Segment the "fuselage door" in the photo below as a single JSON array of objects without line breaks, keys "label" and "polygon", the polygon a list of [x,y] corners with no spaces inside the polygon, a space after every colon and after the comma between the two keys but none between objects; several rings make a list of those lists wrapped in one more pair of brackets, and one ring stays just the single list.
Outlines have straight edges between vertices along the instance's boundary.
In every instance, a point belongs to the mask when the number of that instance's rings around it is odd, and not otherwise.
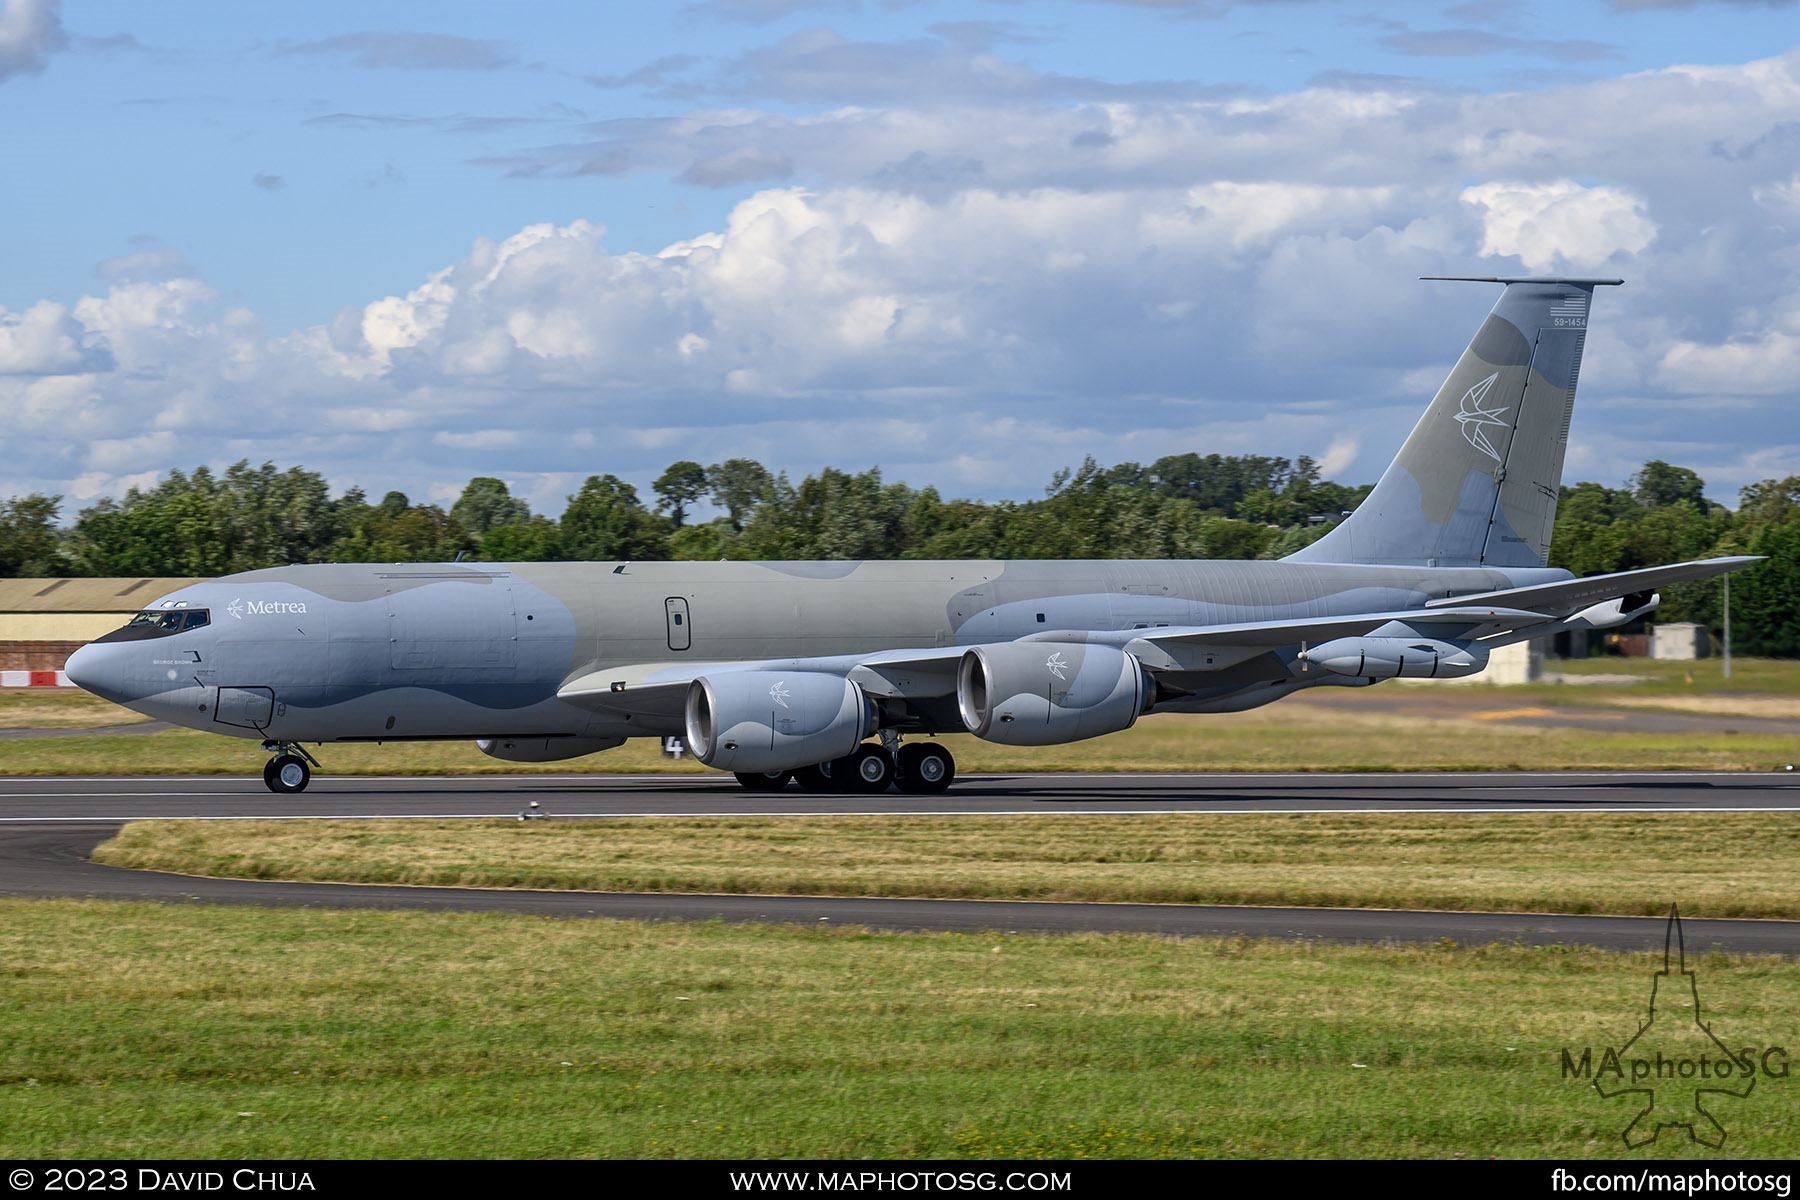
[{"label": "fuselage door", "polygon": [[683,597],[670,597],[665,600],[665,614],[667,629],[667,644],[672,651],[687,651],[691,645],[690,616],[687,599]]},{"label": "fuselage door", "polygon": [[274,703],[273,689],[265,687],[220,687],[217,691],[214,716],[217,722],[238,727],[265,730],[272,722]]}]

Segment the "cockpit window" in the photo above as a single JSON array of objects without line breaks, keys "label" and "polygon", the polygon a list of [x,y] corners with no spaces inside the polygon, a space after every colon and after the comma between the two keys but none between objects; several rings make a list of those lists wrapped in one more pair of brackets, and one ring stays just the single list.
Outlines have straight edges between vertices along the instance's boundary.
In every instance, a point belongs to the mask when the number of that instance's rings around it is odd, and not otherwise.
[{"label": "cockpit window", "polygon": [[167,610],[149,610],[136,614],[128,623],[126,628],[169,634],[202,627],[209,623],[209,611],[202,609],[171,609]]},{"label": "cockpit window", "polygon": [[168,607],[142,611],[133,616],[125,625],[106,634],[96,641],[107,643],[131,641],[165,637],[207,626],[210,621],[209,610],[185,607],[186,602],[174,602]]}]

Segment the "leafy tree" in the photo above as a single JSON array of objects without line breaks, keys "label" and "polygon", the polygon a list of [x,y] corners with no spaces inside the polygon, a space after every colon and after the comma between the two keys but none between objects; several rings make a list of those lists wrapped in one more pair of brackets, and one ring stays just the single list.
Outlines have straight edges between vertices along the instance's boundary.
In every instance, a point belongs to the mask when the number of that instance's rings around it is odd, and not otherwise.
[{"label": "leafy tree", "polygon": [[726,510],[732,528],[741,532],[774,484],[774,478],[766,468],[754,460],[734,458],[707,468],[706,474],[713,504]]},{"label": "leafy tree", "polygon": [[659,495],[658,512],[668,511],[677,529],[683,525],[689,508],[707,494],[709,485],[707,470],[695,461],[683,460],[670,465],[653,484],[653,490]]},{"label": "leafy tree", "polygon": [[1201,527],[1200,557],[1211,559],[1255,559],[1261,557],[1263,552],[1279,535],[1277,530],[1268,525],[1222,517],[1212,517],[1205,520]]},{"label": "leafy tree", "polygon": [[475,538],[456,520],[436,505],[411,506],[401,492],[389,492],[375,506],[365,506],[354,522],[352,533],[333,550],[332,561],[342,562],[411,563],[453,561],[458,555],[475,549]]},{"label": "leafy tree", "polygon": [[1765,480],[1742,489],[1738,518],[1747,527],[1757,529],[1767,525],[1785,523],[1800,517],[1800,474],[1778,480]]},{"label": "leafy tree", "polygon": [[1800,568],[1800,521],[1791,520],[1765,525],[1749,543],[1749,553],[1768,556],[1768,560],[1739,572],[1732,580],[1732,632],[1734,649],[1745,654],[1784,657],[1800,656]]},{"label": "leafy tree", "polygon": [[49,575],[61,570],[58,561],[59,539],[55,523],[62,497],[31,494],[0,503],[0,577],[25,577]]},{"label": "leafy tree", "polygon": [[657,560],[667,558],[667,523],[645,510],[632,487],[611,474],[588,477],[579,492],[569,498],[569,505],[559,523],[558,549],[560,557],[574,561]]},{"label": "leafy tree", "polygon": [[[506,483],[494,477],[474,477],[467,485],[449,512],[467,531],[481,538],[498,526],[523,525],[532,519],[529,504],[512,496]],[[491,557],[484,540],[484,554]]]},{"label": "leafy tree", "polygon": [[715,561],[732,557],[731,548],[737,536],[728,519],[721,517],[705,524],[685,526],[674,531],[668,538],[669,558],[680,561]]},{"label": "leafy tree", "polygon": [[1623,570],[1630,559],[1630,530],[1624,519],[1639,511],[1631,494],[1606,488],[1596,483],[1583,482],[1561,488],[1548,565],[1568,570],[1579,577]]},{"label": "leafy tree", "polygon": [[207,468],[199,467],[189,476],[177,470],[148,491],[130,488],[122,502],[104,498],[80,512],[68,542],[77,572],[86,575],[219,575],[230,571],[233,530],[221,503],[219,483]]},{"label": "leafy tree", "polygon": [[326,561],[332,547],[349,532],[348,515],[362,505],[361,492],[354,489],[336,501],[330,497],[328,484],[320,474],[295,467],[281,472],[269,461],[254,469],[244,459],[227,468],[218,485],[215,502],[220,506],[216,519],[222,527],[229,550],[227,571],[241,571],[270,566]]},{"label": "leafy tree", "polygon": [[1287,488],[1293,467],[1287,459],[1263,456],[1228,456],[1187,454],[1161,457],[1142,473],[1143,483],[1164,496],[1189,500],[1201,510],[1217,515],[1237,515],[1237,506],[1245,497],[1259,489],[1278,494]]},{"label": "leafy tree", "polygon": [[968,500],[942,501],[936,489],[928,487],[913,495],[901,517],[901,557],[912,559],[955,559],[992,558],[999,556],[1003,525],[1015,507],[1009,504],[987,505]]},{"label": "leafy tree", "polygon": [[1278,494],[1266,488],[1258,488],[1242,498],[1237,505],[1235,511],[1237,517],[1245,521],[1270,526],[1284,527],[1294,524],[1299,515],[1298,508],[1289,497]]},{"label": "leafy tree", "polygon": [[1733,647],[1745,653],[1790,657],[1800,656],[1800,475],[1762,481],[1742,489],[1735,529],[1716,548],[1717,553],[1745,553],[1768,556],[1768,560],[1733,575],[1731,585]]},{"label": "leafy tree", "polygon": [[188,475],[176,469],[150,489],[130,489],[122,501],[104,499],[81,512],[67,542],[74,569],[87,575],[170,574],[214,575],[286,564],[325,561],[348,532],[353,515],[364,506],[357,489],[334,501],[322,476],[298,467],[282,471],[267,461],[255,469],[244,459],[217,476],[203,465]]},{"label": "leafy tree", "polygon": [[1688,503],[1704,513],[1709,505],[1703,494],[1704,484],[1700,477],[1690,469],[1672,466],[1659,460],[1651,460],[1628,480],[1628,485],[1639,504],[1647,508],[1659,508]]},{"label": "leafy tree", "polygon": [[734,546],[737,557],[764,559],[873,559],[898,557],[903,518],[913,494],[904,484],[883,485],[878,467],[853,475],[828,467],[817,476],[808,476],[797,489],[789,485],[784,474],[775,478]]},{"label": "leafy tree", "polygon": [[544,516],[532,516],[526,521],[495,526],[486,531],[481,538],[480,554],[485,560],[493,562],[522,562],[553,561],[560,557],[559,531],[556,524]]}]

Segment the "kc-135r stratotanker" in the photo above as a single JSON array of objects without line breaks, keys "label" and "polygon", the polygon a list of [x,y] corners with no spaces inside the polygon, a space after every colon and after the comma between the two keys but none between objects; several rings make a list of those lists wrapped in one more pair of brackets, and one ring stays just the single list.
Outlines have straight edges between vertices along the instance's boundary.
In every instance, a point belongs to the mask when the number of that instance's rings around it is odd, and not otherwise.
[{"label": "kc-135r stratotanker", "polygon": [[316,764],[301,743],[469,739],[500,760],[543,763],[603,751],[635,736],[683,736],[697,759],[758,790],[799,783],[817,789],[938,791],[951,784],[955,762],[934,734],[962,732],[1013,746],[1053,745],[1122,730],[1150,711],[1223,712],[1250,709],[1314,685],[1364,686],[1391,677],[1453,677],[1481,672],[1493,648],[1549,633],[1616,626],[1653,610],[1658,586],[1722,574],[1757,560],[1725,557],[1580,579],[1546,564],[1593,287],[1613,279],[1494,278],[1505,290],[1369,498],[1321,539],[1280,561],[902,561],[303,565],[253,571],[179,589],[69,659],[68,676],[85,689],[164,721],[264,741],[270,789],[299,792]]}]

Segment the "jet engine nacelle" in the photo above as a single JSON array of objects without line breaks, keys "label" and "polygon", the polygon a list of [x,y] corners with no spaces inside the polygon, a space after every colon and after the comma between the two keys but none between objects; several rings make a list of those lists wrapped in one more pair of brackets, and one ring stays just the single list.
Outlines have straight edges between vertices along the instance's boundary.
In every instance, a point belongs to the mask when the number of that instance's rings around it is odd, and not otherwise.
[{"label": "jet engine nacelle", "polygon": [[688,688],[685,713],[686,743],[696,758],[707,766],[738,772],[755,773],[786,770],[844,757],[875,730],[875,708],[857,685],[840,676],[816,673],[756,671],[697,677]]},{"label": "jet engine nacelle", "polygon": [[500,760],[514,762],[549,762],[579,757],[617,747],[625,742],[623,737],[591,738],[491,738],[477,740],[476,745],[484,754]]},{"label": "jet engine nacelle", "polygon": [[1473,675],[1484,669],[1488,660],[1488,650],[1484,645],[1427,638],[1349,637],[1326,642],[1302,652],[1301,660],[1339,675],[1370,678],[1447,678]]},{"label": "jet engine nacelle", "polygon": [[972,647],[959,663],[957,693],[959,710],[967,730],[986,740],[1016,746],[1061,744],[1127,729],[1154,702],[1154,686],[1135,656],[1110,646],[1073,643],[1015,642]]}]

